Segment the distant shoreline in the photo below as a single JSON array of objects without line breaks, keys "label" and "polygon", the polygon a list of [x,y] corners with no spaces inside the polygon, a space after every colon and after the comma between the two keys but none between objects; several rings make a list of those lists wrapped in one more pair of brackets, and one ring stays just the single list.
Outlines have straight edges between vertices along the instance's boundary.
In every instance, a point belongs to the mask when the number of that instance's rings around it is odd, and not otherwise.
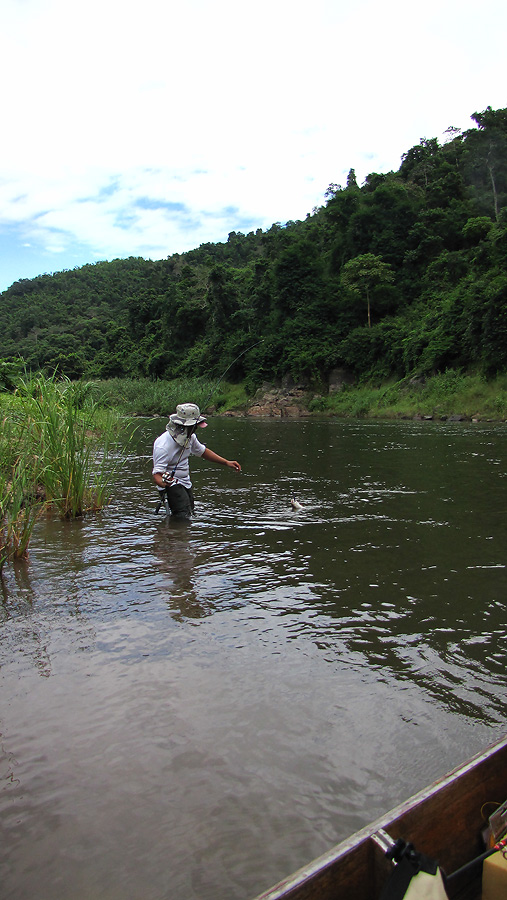
[{"label": "distant shoreline", "polygon": [[91,381],[94,396],[100,404],[115,409],[125,416],[166,416],[181,402],[194,402],[211,415],[255,418],[298,418],[316,415],[352,419],[412,420],[428,421],[507,422],[507,372],[488,380],[477,374],[465,374],[455,369],[428,376],[414,376],[378,384],[347,384],[331,391],[328,385],[312,386],[292,383],[266,384],[252,394],[248,392],[245,383],[235,384],[198,379],[151,380],[147,379],[113,379],[102,381]]},{"label": "distant shoreline", "polygon": [[340,389],[325,393],[306,389],[297,385],[287,388],[265,385],[245,406],[230,410],[228,415],[245,415],[249,417],[264,417],[295,418],[320,415],[351,419],[375,419],[397,421],[407,420],[449,422],[507,422],[507,375],[502,375],[489,381],[477,375],[467,375],[452,370],[447,372],[427,377],[418,377],[377,385],[345,385]]}]

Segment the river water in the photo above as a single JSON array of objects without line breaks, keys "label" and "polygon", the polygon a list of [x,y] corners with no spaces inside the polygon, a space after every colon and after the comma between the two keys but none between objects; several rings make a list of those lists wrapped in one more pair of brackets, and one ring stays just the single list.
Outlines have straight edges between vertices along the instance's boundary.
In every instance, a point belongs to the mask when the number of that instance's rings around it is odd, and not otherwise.
[{"label": "river water", "polygon": [[[507,729],[506,664],[507,550],[507,425],[213,419],[204,435],[214,451],[242,462],[243,473],[193,460],[196,518],[186,526],[153,515],[157,495],[151,483],[151,445],[165,421],[142,420],[111,505],[99,516],[75,522],[41,521],[34,532],[28,564],[5,569],[0,617],[0,872],[3,900],[248,900],[501,736]],[[296,513],[289,503],[294,494],[304,507]]]}]

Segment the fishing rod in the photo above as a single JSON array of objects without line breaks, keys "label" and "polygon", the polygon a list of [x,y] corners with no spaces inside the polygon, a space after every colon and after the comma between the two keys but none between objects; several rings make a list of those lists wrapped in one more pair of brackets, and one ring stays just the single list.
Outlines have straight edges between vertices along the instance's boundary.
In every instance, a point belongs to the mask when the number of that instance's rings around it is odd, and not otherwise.
[{"label": "fishing rod", "polygon": [[[193,426],[187,426],[187,436],[177,460],[171,472],[164,472],[162,477],[167,486],[163,490],[176,484],[175,473],[181,461],[184,452],[188,447],[192,436],[197,428],[198,422],[195,422]],[[202,408],[205,410],[212,396],[227,373],[238,360],[247,352],[260,344],[265,339],[260,340],[246,348],[239,354],[233,360],[225,370],[211,390],[204,403]]]},{"label": "fishing rod", "polygon": [[263,342],[264,339],[260,339],[260,340],[251,345],[243,350],[229,365],[212,388],[202,407],[204,411],[211,398],[215,392],[221,382],[227,373],[238,360],[246,353]]}]

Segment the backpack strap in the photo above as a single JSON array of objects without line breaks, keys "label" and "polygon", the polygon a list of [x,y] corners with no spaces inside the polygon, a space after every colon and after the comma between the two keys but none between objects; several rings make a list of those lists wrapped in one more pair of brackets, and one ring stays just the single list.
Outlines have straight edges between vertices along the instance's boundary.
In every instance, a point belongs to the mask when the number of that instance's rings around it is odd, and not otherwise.
[{"label": "backpack strap", "polygon": [[417,873],[409,859],[404,857],[396,866],[383,890],[379,900],[402,900],[405,896],[412,879]]}]

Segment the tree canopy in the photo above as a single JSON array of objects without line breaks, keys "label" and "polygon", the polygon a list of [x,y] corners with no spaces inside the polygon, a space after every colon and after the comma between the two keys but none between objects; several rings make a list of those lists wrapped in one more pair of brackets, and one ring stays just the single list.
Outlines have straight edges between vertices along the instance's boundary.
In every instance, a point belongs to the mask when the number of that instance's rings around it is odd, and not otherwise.
[{"label": "tree canopy", "polygon": [[332,183],[325,193],[325,203],[301,221],[274,224],[268,229],[244,234],[232,231],[225,243],[210,244],[154,262],[139,257],[87,265],[77,269],[17,281],[0,295],[0,358],[11,362],[20,358],[33,370],[59,371],[70,378],[105,378],[117,376],[168,378],[191,374],[217,376],[229,365],[231,378],[246,379],[250,387],[289,375],[295,379],[322,380],[337,366],[348,366],[359,379],[437,372],[452,366],[492,375],[507,369],[507,108],[472,113],[473,127],[463,132],[450,126],[441,142],[426,138],[403,154],[398,172],[370,173],[361,187],[351,167],[345,188]]}]

